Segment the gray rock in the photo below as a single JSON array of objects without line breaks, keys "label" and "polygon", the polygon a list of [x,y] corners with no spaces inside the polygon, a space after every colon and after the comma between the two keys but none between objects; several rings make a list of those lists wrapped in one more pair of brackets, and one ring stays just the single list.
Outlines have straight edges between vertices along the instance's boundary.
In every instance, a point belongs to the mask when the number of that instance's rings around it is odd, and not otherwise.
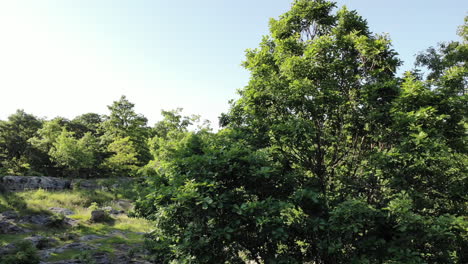
[{"label": "gray rock", "polygon": [[79,260],[61,260],[61,261],[45,262],[41,262],[38,264],[83,264],[85,263]]},{"label": "gray rock", "polygon": [[53,227],[57,228],[64,227],[74,226],[78,225],[79,221],[62,216],[58,215],[36,214],[34,215],[30,215],[24,216],[18,220],[21,223],[27,223],[45,227]]},{"label": "gray rock", "polygon": [[60,190],[69,189],[71,185],[71,181],[59,178],[52,177],[38,176],[5,176],[0,178],[0,185],[4,186],[5,189],[11,191],[19,191],[33,189]]},{"label": "gray rock", "polygon": [[102,188],[95,182],[97,181],[89,180],[77,179],[73,179],[71,182],[71,188],[76,189],[94,190],[97,189]]},{"label": "gray rock", "polygon": [[0,248],[0,256],[11,252],[16,248],[14,244],[12,243],[9,244],[1,247]]},{"label": "gray rock", "polygon": [[6,211],[2,213],[0,213],[0,220],[16,220],[18,217],[18,213],[14,211]]},{"label": "gray rock", "polygon": [[110,206],[104,206],[106,207],[102,207],[101,210],[108,211],[115,210]]},{"label": "gray rock", "polygon": [[123,214],[126,212],[122,210],[118,210],[111,208],[113,207],[107,206],[106,207],[102,207],[101,210],[103,210],[109,213],[109,214],[116,215]]},{"label": "gray rock", "polygon": [[78,220],[65,217],[64,219],[64,223],[65,225],[73,227],[78,226],[80,221]]},{"label": "gray rock", "polygon": [[90,221],[93,222],[105,222],[109,221],[109,216],[107,212],[103,210],[95,210],[91,212],[91,216]]},{"label": "gray rock", "polygon": [[25,240],[30,241],[36,248],[41,250],[55,246],[58,242],[57,240],[52,238],[40,236],[41,235],[36,235],[34,236],[33,236],[25,238]]},{"label": "gray rock", "polygon": [[110,261],[112,260],[109,258],[109,254],[104,252],[97,252],[93,254],[92,257],[93,258],[95,263],[98,264],[107,264],[116,263],[115,260]]},{"label": "gray rock", "polygon": [[50,215],[42,214],[34,214],[36,215],[31,215],[23,216],[20,220],[19,222],[24,223],[28,223],[36,225],[45,226],[49,225],[52,221],[51,217]]},{"label": "gray rock", "polygon": [[8,220],[0,220],[0,234],[15,234],[31,232],[30,230],[23,228],[18,226],[12,222]]},{"label": "gray rock", "polygon": [[105,236],[91,235],[86,235],[79,238],[80,241],[89,241],[94,240],[101,239],[105,238]]},{"label": "gray rock", "polygon": [[65,215],[66,216],[75,214],[72,210],[64,208],[54,207],[50,207],[49,210],[54,213],[59,214]]},{"label": "gray rock", "polygon": [[126,210],[128,210],[132,208],[133,206],[131,202],[132,201],[126,200],[117,200],[117,205],[122,208]]}]

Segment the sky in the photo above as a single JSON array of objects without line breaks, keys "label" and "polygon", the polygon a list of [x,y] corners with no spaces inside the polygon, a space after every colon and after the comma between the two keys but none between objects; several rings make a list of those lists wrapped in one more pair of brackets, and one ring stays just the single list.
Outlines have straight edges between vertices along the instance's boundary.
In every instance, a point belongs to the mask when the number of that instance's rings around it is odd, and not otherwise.
[{"label": "sky", "polygon": [[[149,126],[161,119],[160,111],[182,107],[187,115],[196,114],[211,121],[216,129],[219,115],[229,109],[228,100],[237,98],[236,91],[246,85],[249,79],[249,73],[241,67],[246,48],[257,48],[263,35],[268,34],[268,22],[271,17],[276,18],[289,9],[292,0],[180,0],[176,1],[148,0],[0,0],[0,119],[5,119],[19,108],[42,118],[65,117],[71,119],[78,115],[91,112],[108,115],[107,106],[124,95],[136,105],[135,110],[149,119]],[[468,2],[460,0],[338,0],[338,6],[346,5],[350,9],[354,9],[368,21],[371,30],[376,33],[388,33],[393,42],[393,46],[405,64],[400,68],[399,73],[412,68],[415,54],[442,41],[457,40],[456,30],[468,13]]]}]

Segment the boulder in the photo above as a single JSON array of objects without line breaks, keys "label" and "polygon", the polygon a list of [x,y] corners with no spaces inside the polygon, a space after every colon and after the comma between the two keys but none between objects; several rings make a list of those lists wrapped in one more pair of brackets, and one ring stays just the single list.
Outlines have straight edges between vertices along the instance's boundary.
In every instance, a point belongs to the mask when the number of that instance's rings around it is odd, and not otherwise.
[{"label": "boulder", "polygon": [[95,210],[91,212],[91,216],[90,221],[93,222],[105,222],[109,221],[109,216],[107,212],[103,210]]},{"label": "boulder", "polygon": [[18,191],[35,189],[58,190],[70,189],[71,184],[70,180],[52,177],[34,176],[5,176],[0,178],[0,185],[4,186],[5,189],[11,191]]}]

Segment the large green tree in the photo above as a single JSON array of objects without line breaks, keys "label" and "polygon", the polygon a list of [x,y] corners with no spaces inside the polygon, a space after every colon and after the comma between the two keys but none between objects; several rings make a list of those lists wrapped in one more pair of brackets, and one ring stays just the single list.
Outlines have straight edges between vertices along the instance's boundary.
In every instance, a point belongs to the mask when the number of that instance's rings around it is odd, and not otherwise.
[{"label": "large green tree", "polygon": [[[425,82],[415,73],[407,73],[404,78],[396,78],[395,73],[399,62],[387,36],[372,33],[362,17],[344,7],[334,12],[335,3],[323,0],[295,0],[289,12],[270,22],[270,34],[264,37],[259,48],[247,51],[244,66],[252,73],[248,85],[240,91],[240,99],[233,103],[230,112],[222,116],[221,123],[226,129],[214,136],[185,133],[183,137],[166,145],[159,144],[159,166],[149,183],[150,192],[138,203],[137,212],[157,222],[152,245],[161,261],[175,260],[193,263],[236,263],[249,260],[264,263],[461,263],[467,262],[466,248],[467,238],[466,203],[467,199],[466,102],[463,83],[466,79],[464,61],[440,54],[440,60],[448,60],[438,73]],[[463,43],[453,51],[465,51]]]}]

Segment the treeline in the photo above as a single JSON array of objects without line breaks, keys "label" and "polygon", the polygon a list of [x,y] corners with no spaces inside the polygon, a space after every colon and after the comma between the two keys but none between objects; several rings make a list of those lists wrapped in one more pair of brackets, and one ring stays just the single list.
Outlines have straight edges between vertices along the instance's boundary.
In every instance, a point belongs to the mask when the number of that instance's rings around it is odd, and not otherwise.
[{"label": "treeline", "polygon": [[186,130],[191,125],[198,122],[199,118],[195,116],[188,117],[181,115],[181,109],[170,111],[162,111],[163,119],[152,127],[148,126],[147,118],[134,112],[134,105],[123,96],[108,107],[110,115],[101,115],[94,113],[83,114],[71,120],[59,117],[49,120],[40,119],[19,109],[6,120],[0,120],[0,175],[16,175],[70,177],[98,177],[121,176],[137,176],[140,168],[146,165],[152,158],[152,144],[157,138],[166,136],[170,130],[175,129]]}]

